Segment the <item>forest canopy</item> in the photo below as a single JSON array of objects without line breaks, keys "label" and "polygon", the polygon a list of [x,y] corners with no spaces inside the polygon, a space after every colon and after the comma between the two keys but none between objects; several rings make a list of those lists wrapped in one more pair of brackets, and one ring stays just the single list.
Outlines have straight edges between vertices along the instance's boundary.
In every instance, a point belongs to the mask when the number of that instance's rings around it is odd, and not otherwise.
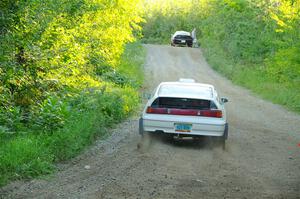
[{"label": "forest canopy", "polygon": [[71,1],[35,0],[19,1],[5,0],[0,3],[2,9],[1,28],[1,50],[0,59],[1,63],[0,78],[0,90],[1,94],[0,105],[0,119],[2,126],[5,122],[9,129],[15,130],[17,122],[6,123],[10,116],[7,112],[20,115],[20,120],[36,124],[35,117],[39,117],[46,103],[52,100],[58,100],[74,96],[86,89],[103,87],[107,83],[105,73],[115,71],[118,65],[126,43],[135,41],[134,33],[140,29],[141,15],[140,2],[133,0],[119,1],[105,0],[77,0]]},{"label": "forest canopy", "polygon": [[140,34],[143,11],[141,1],[133,0],[39,0],[1,0],[0,5],[0,131],[0,185],[4,184],[11,180],[23,178],[29,178],[43,174],[50,173],[55,168],[53,162],[67,159],[73,157],[96,138],[105,134],[107,128],[125,118],[134,110],[139,102],[138,88],[142,85],[142,72],[141,67],[143,63],[144,51],[142,47],[136,40]]}]

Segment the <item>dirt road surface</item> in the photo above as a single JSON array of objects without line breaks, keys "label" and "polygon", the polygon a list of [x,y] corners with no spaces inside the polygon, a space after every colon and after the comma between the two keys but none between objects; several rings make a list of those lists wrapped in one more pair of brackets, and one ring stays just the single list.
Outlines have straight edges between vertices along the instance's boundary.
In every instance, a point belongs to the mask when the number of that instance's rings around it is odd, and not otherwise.
[{"label": "dirt road surface", "polygon": [[[178,48],[166,46],[146,45],[147,51],[147,58],[145,66],[145,90],[150,91],[162,81],[177,81],[180,77],[187,78],[192,78],[200,82],[213,84],[222,96],[228,97],[230,101],[226,106],[229,120],[229,138],[225,151],[220,147],[213,145],[210,140],[204,139],[197,142],[190,140],[176,140],[170,141],[155,137],[141,145],[138,133],[138,118],[134,117],[120,124],[105,141],[100,140],[78,157],[64,164],[58,165],[59,171],[52,176],[25,182],[15,182],[5,187],[0,190],[0,197],[5,198],[108,198],[116,199],[121,198],[137,199],[152,198],[176,198],[180,199],[195,198],[300,198],[300,134],[300,116],[285,110],[279,106],[263,100],[244,89],[233,84],[212,70],[206,62],[200,49],[184,48]],[[138,150],[137,145],[141,146]]]}]

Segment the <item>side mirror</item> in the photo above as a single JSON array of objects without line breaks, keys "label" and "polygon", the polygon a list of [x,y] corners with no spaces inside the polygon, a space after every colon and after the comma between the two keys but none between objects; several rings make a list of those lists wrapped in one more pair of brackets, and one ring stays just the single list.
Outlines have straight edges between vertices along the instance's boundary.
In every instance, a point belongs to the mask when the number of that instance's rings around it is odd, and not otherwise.
[{"label": "side mirror", "polygon": [[149,93],[143,93],[143,99],[150,99],[151,98],[151,94]]},{"label": "side mirror", "polygon": [[224,97],[222,97],[221,100],[222,104],[224,104],[228,102],[228,99]]}]

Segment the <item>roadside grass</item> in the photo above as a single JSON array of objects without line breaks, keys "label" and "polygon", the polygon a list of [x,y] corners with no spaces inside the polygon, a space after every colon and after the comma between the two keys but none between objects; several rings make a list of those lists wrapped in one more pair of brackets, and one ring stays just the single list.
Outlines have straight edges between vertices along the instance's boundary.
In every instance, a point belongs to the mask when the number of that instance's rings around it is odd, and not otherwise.
[{"label": "roadside grass", "polygon": [[[143,69],[141,66],[143,66],[145,60],[146,52],[144,48],[141,44],[140,42],[135,42],[127,45],[127,48],[131,49],[125,52],[122,57],[122,61],[119,67],[118,66],[118,71],[122,74],[126,75],[135,85],[132,85],[138,87],[142,85],[144,80],[144,76]],[[132,64],[133,59],[134,60],[134,64]]]},{"label": "roadside grass", "polygon": [[134,112],[140,101],[138,89],[143,83],[143,71],[142,67],[145,56],[145,51],[140,43],[136,43],[128,44],[119,64],[119,68],[115,72],[128,80],[125,84],[119,85],[113,82],[105,82],[105,89],[102,88],[84,92],[71,102],[76,105],[64,127],[53,132],[45,133],[41,133],[27,129],[22,132],[12,133],[0,129],[0,186],[3,186],[12,180],[29,179],[42,175],[49,174],[55,171],[55,162],[67,160],[77,155],[85,148],[95,141],[95,139],[102,138],[109,133],[107,130]]},{"label": "roadside grass", "polygon": [[222,74],[227,78],[231,80],[234,84],[240,85],[249,89],[263,98],[271,101],[276,104],[282,105],[291,111],[295,112],[300,113],[300,87],[295,83],[283,83],[277,82],[271,75],[264,71],[263,66],[259,65],[248,65],[244,63],[240,63],[234,60],[228,56],[226,54],[218,44],[212,41],[203,41],[204,46],[202,46],[204,54],[208,62],[214,69]]},{"label": "roadside grass", "polygon": [[1,145],[0,150],[0,167],[1,171],[0,180],[0,185],[4,185],[6,183],[10,180],[14,179],[29,178],[37,176],[43,174],[47,174],[52,172],[54,168],[51,162],[54,160],[54,156],[46,146],[44,142],[35,136],[29,135],[27,136],[21,136],[14,139],[6,143]]}]

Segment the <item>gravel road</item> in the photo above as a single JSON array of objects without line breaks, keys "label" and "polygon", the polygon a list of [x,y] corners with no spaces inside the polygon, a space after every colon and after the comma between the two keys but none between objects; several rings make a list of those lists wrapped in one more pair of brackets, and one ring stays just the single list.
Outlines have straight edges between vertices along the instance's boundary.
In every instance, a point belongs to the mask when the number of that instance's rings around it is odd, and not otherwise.
[{"label": "gravel road", "polygon": [[205,60],[200,49],[186,48],[152,45],[145,45],[148,53],[145,68],[145,91],[151,91],[162,81],[177,81],[180,77],[187,78],[193,78],[199,82],[214,84],[220,95],[225,96],[231,101],[226,105],[229,122],[229,138],[224,152],[221,147],[214,145],[210,139],[204,139],[197,142],[190,140],[167,140],[157,137],[141,142],[138,132],[138,117],[134,117],[118,125],[116,129],[112,130],[112,135],[107,139],[98,141],[81,155],[63,164],[58,165],[59,171],[53,175],[25,182],[21,181],[12,183],[0,189],[0,198],[110,198],[114,199],[125,198],[135,199],[158,198],[176,198],[180,199],[193,198],[300,198],[300,134],[300,116],[281,107],[261,99],[247,90],[235,85],[211,69]]}]

